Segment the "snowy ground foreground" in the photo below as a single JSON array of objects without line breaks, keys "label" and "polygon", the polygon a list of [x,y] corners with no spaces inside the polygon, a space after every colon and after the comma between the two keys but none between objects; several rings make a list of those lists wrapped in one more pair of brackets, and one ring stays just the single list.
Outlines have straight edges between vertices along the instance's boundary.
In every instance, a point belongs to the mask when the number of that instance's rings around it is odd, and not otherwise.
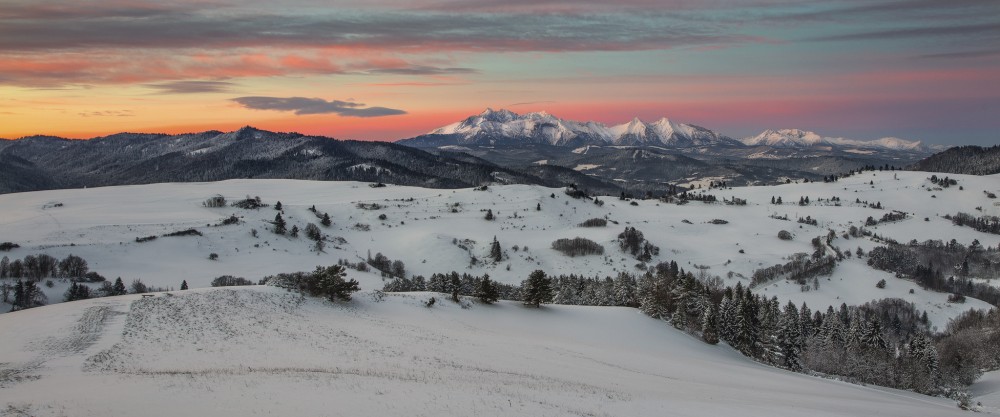
[{"label": "snowy ground foreground", "polygon": [[[959,212],[1000,214],[983,190],[1000,193],[1000,176],[983,177],[952,175],[964,189],[930,190],[929,172],[874,172],[831,183],[792,184],[709,191],[719,198],[740,197],[750,201],[745,207],[693,202],[683,206],[638,200],[638,207],[608,196],[604,207],[567,197],[562,190],[531,186],[495,186],[486,191],[429,189],[402,187],[369,188],[365,183],[280,180],[238,180],[210,183],[182,183],[51,191],[0,195],[0,241],[15,241],[24,247],[5,254],[14,259],[42,252],[61,258],[73,253],[88,260],[91,268],[112,279],[121,276],[127,283],[138,277],[149,285],[177,289],[184,279],[194,288],[207,287],[213,278],[228,274],[256,280],[268,274],[309,270],[344,259],[359,261],[378,252],[404,262],[410,275],[454,271],[491,275],[496,281],[517,284],[536,268],[551,274],[616,275],[618,271],[636,271],[636,261],[619,251],[613,239],[627,226],[635,226],[663,251],[653,262],[676,260],[688,271],[697,265],[709,267],[706,272],[746,284],[755,269],[782,263],[795,252],[811,252],[810,240],[833,229],[839,234],[871,217],[879,218],[893,208],[915,214],[905,221],[871,228],[875,232],[900,241],[953,238],[966,246],[976,238],[984,245],[997,246],[1000,237],[957,226],[938,216]],[[914,284],[868,267],[864,260],[853,258],[838,265],[833,276],[821,279],[819,291],[802,292],[796,283],[777,282],[758,291],[808,305],[814,310],[890,297],[912,300],[941,329],[950,318],[969,308],[988,308],[987,304],[971,299],[964,304],[947,304],[945,294],[924,291]],[[203,200],[220,193],[231,201],[251,195],[271,204],[282,201],[289,228],[319,222],[309,206],[330,214],[335,225],[322,231],[342,243],[331,242],[323,254],[311,251],[311,242],[303,237],[293,239],[268,232],[276,211],[202,207]],[[606,256],[566,257],[550,248],[553,240],[580,236],[595,240],[606,247]],[[508,258],[497,264],[485,261],[470,267],[471,256],[486,260],[493,236],[498,238]],[[135,243],[135,238],[192,228],[202,231],[204,237],[161,237],[153,242]],[[868,240],[837,238],[833,244],[845,250],[862,247],[866,252],[877,244]],[[350,271],[366,290],[382,288],[380,275]],[[580,228],[577,224],[595,216],[618,222],[605,228]],[[52,289],[43,286],[51,302],[59,302],[69,284],[57,281]],[[207,227],[234,213],[246,221],[238,226]],[[819,220],[819,226],[800,225],[793,220],[807,215]],[[817,204],[818,198],[841,198],[842,207]],[[867,209],[854,201],[880,202],[886,210]],[[793,241],[779,241],[777,231],[784,229],[796,235]],[[358,209],[357,202],[379,203],[382,210]],[[498,219],[489,223],[482,217],[491,208]],[[807,195],[814,204],[803,208],[796,202]],[[783,198],[784,206],[769,205],[772,196]],[[874,284],[884,277],[889,286],[879,291]],[[792,222],[769,218],[773,215],[788,215]],[[467,240],[468,252],[452,242]],[[723,225],[707,223],[715,218],[729,221]],[[356,224],[370,225],[370,232],[357,229]],[[210,253],[219,253],[219,261],[207,260]],[[258,229],[259,238],[251,238],[251,229]]]},{"label": "snowy ground foreground", "polygon": [[973,398],[973,402],[981,403],[983,411],[993,414],[1000,414],[1000,371],[994,371],[986,373],[970,387],[970,393]]},{"label": "snowy ground foreground", "polygon": [[0,315],[0,335],[18,335],[0,340],[0,415],[73,416],[143,415],[148,416],[207,415],[220,416],[299,415],[442,416],[610,415],[649,416],[937,416],[962,415],[952,401],[899,391],[870,388],[783,371],[749,361],[724,345],[711,346],[627,308],[555,306],[534,309],[507,302],[492,307],[469,302],[468,309],[440,298],[433,308],[423,307],[430,294],[389,295],[380,303],[369,293],[359,293],[351,303],[335,304],[312,298],[305,299],[272,287],[246,287],[239,289],[202,289],[143,299],[133,295],[67,303]]}]

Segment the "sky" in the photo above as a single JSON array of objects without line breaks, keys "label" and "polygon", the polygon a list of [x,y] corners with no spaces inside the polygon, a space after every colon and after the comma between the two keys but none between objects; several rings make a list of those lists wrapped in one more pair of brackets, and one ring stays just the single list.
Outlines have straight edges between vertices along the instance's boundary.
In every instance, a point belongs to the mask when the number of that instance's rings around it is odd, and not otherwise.
[{"label": "sky", "polygon": [[733,137],[751,136],[767,128],[801,128],[828,136],[870,140],[889,136],[944,145],[1000,144],[1000,0],[853,0],[797,1],[771,0],[289,0],[0,0],[0,138],[42,134],[84,139],[123,131],[169,133],[238,129],[243,126],[361,140],[391,140],[412,137],[491,108],[518,112],[545,111],[566,119],[618,124],[636,117],[650,121],[663,117],[707,127]]}]

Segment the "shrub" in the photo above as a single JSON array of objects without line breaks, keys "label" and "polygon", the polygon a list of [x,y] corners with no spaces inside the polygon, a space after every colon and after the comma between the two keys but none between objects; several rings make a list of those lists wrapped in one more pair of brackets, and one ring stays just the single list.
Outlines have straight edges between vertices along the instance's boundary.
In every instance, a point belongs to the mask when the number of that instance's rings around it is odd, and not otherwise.
[{"label": "shrub", "polygon": [[217,253],[210,253],[210,256],[209,254],[208,259],[215,261],[218,260],[219,256]]},{"label": "shrub", "polygon": [[728,224],[729,222],[725,220],[721,219],[714,219],[708,222],[708,223],[712,224],[721,225]]},{"label": "shrub", "polygon": [[304,230],[305,236],[309,239],[315,241],[320,241],[322,238],[322,234],[318,226],[313,223],[308,223]]},{"label": "shrub", "polygon": [[778,232],[778,238],[782,240],[791,240],[793,239],[793,235],[789,232],[785,230],[782,230]]},{"label": "shrub", "polygon": [[0,243],[0,251],[9,251],[21,247],[17,244],[12,242],[2,242],[4,243]]},{"label": "shrub", "polygon": [[606,227],[607,223],[607,220],[602,218],[591,218],[579,224],[579,227]]},{"label": "shrub", "polygon": [[954,294],[949,295],[947,301],[950,303],[963,303],[966,301],[966,297],[964,295],[956,293],[952,293]]},{"label": "shrub", "polygon": [[250,209],[255,210],[259,209],[263,207],[267,207],[268,205],[261,202],[260,196],[252,198],[248,196],[244,199],[232,203],[232,206],[243,209]]},{"label": "shrub", "polygon": [[138,243],[142,243],[152,241],[157,239],[157,236],[149,236],[145,237],[138,237],[134,240]]},{"label": "shrub", "polygon": [[183,230],[170,233],[163,235],[166,237],[193,236],[204,236],[201,232],[193,228]]},{"label": "shrub", "polygon": [[881,279],[876,285],[877,288],[882,289],[886,288],[887,283],[885,279]]},{"label": "shrub", "polygon": [[224,196],[220,195],[216,195],[216,196],[209,198],[203,202],[203,206],[210,208],[217,208],[226,206],[227,202]]},{"label": "shrub", "polygon": [[577,237],[572,239],[558,239],[552,243],[552,248],[564,254],[572,257],[590,255],[600,255],[604,253],[604,247],[594,241],[581,237]]}]

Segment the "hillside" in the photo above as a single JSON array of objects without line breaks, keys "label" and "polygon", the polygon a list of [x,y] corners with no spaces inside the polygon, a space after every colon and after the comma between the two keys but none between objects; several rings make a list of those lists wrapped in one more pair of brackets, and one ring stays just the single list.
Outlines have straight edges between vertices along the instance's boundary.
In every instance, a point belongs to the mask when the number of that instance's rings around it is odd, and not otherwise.
[{"label": "hillside", "polygon": [[[458,188],[476,186],[486,183],[562,186],[563,182],[553,182],[484,161],[435,155],[416,149],[384,142],[339,141],[331,138],[272,132],[247,127],[228,133],[214,131],[179,135],[133,134],[125,133],[86,140],[71,140],[49,137],[32,137],[0,142],[0,193],[20,192],[48,189],[177,182],[213,181],[247,178],[279,178],[283,179],[376,181],[433,188]],[[619,188],[611,182],[592,179],[595,190],[613,193]],[[577,172],[576,177],[587,177]]]},{"label": "hillside", "polygon": [[914,164],[909,168],[918,171],[937,172],[958,174],[981,175],[990,175],[1000,173],[1000,144],[987,148],[976,146],[964,146],[954,147],[928,157]]},{"label": "hillside", "polygon": [[76,302],[0,315],[0,334],[19,336],[0,338],[0,406],[4,415],[60,416],[295,415],[468,416],[580,415],[685,416],[716,415],[768,416],[783,415],[849,416],[864,415],[932,416],[962,415],[951,401],[892,390],[864,387],[787,372],[750,362],[723,345],[708,346],[632,309],[558,306],[535,310],[511,302],[488,306],[472,303],[466,309],[448,301],[424,308],[428,294],[388,295],[379,303],[369,294],[357,294],[351,303],[337,304],[300,297],[272,288],[258,287],[250,289],[219,289],[157,295],[148,299],[130,296]]},{"label": "hillside", "polygon": [[[868,217],[879,218],[895,209],[911,213],[905,220],[867,227],[877,235],[903,242],[945,239],[968,245],[975,239],[988,248],[1000,247],[1000,237],[956,225],[941,216],[959,212],[999,214],[984,191],[999,192],[996,177],[956,176],[959,185],[942,189],[931,183],[926,174],[915,172],[867,172],[832,183],[804,183],[765,187],[702,189],[703,194],[716,196],[719,202],[709,204],[696,201],[681,205],[652,200],[625,201],[603,196],[604,205],[567,196],[563,189],[521,185],[491,187],[484,191],[472,189],[448,190],[392,186],[372,189],[367,183],[278,180],[235,180],[219,182],[163,184],[20,193],[0,196],[0,241],[12,241],[22,247],[1,254],[13,260],[42,252],[61,259],[72,253],[88,261],[90,268],[110,278],[139,279],[151,286],[177,289],[184,279],[193,287],[206,287],[216,276],[235,275],[256,281],[270,274],[308,270],[340,261],[361,262],[379,253],[404,263],[407,276],[459,271],[477,275],[488,273],[499,282],[517,284],[536,268],[555,275],[572,273],[603,277],[625,272],[639,273],[659,262],[677,261],[682,268],[721,277],[729,286],[741,281],[746,286],[757,269],[787,263],[794,254],[815,252],[810,240],[835,232],[832,246],[866,253],[883,244],[870,238],[844,236],[852,226],[863,227]],[[779,280],[759,288],[762,293],[820,308],[897,297],[912,302],[942,330],[948,319],[971,307],[987,307],[986,303],[972,299],[963,304],[947,303],[947,294],[925,290],[913,282],[870,267],[867,258],[853,256],[837,263],[832,275],[820,277],[819,288],[804,292],[796,282]],[[220,193],[231,202],[253,195],[272,205],[280,201],[288,228],[321,223],[309,208],[331,215],[332,227],[319,227],[327,239],[324,252],[316,252],[309,238],[276,235],[270,231],[277,212],[271,207],[254,210],[203,207],[203,201]],[[635,227],[662,251],[646,265],[621,252],[615,239],[627,227]],[[554,239],[579,237],[591,239],[605,248],[605,255],[568,257],[550,248]],[[380,289],[385,280],[376,272],[350,271],[366,290]],[[60,300],[69,283],[56,279],[52,288],[42,287],[53,303]],[[494,235],[505,253],[502,262],[487,261]],[[580,228],[579,223],[592,218],[607,218],[607,227]],[[162,236],[191,228],[198,230],[203,236]],[[240,218],[240,224],[213,227],[232,214]],[[722,204],[721,199],[747,199],[746,206]],[[791,241],[777,238],[779,230],[791,231]],[[806,206],[796,204],[805,195],[814,200]],[[874,287],[881,278],[890,284],[883,290]],[[494,212],[496,221],[483,220],[487,210]],[[815,225],[795,221],[806,217],[817,220]],[[769,204],[772,197],[783,198],[783,205]],[[147,236],[160,236],[155,241],[135,242]],[[716,218],[728,224],[711,224]],[[824,201],[836,196],[840,202]]]}]

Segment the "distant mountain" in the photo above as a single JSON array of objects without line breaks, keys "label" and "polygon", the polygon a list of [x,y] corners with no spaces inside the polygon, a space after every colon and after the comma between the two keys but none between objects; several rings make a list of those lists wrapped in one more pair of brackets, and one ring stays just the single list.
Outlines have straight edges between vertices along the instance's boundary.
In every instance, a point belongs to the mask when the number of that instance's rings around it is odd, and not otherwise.
[{"label": "distant mountain", "polygon": [[987,148],[976,146],[964,146],[954,147],[930,156],[910,166],[911,170],[961,174],[984,175],[1000,174],[1000,145],[995,145]]},{"label": "distant mountain", "polygon": [[400,144],[416,147],[430,147],[471,145],[488,146],[535,144],[576,147],[591,145],[691,147],[702,146],[743,146],[740,142],[699,126],[674,122],[664,118],[649,124],[637,118],[629,122],[611,127],[593,121],[580,122],[561,119],[544,112],[529,113],[522,115],[503,109],[499,110],[487,109],[481,113],[414,138],[401,140]]},{"label": "distant mountain", "polygon": [[883,138],[872,141],[866,141],[842,138],[824,137],[814,132],[795,129],[786,129],[772,130],[768,129],[755,136],[742,139],[742,143],[748,146],[765,146],[777,148],[795,148],[802,149],[806,148],[825,147],[876,149],[891,151],[930,152],[932,148],[925,146],[919,141],[911,141],[890,137]]},{"label": "distant mountain", "polygon": [[[325,137],[307,136],[295,133],[277,133],[247,127],[233,132],[212,131],[177,135],[123,133],[87,140],[71,140],[49,137],[29,137],[11,141],[0,141],[0,193],[6,193],[47,189],[169,182],[212,181],[241,178],[272,178],[379,182],[436,188],[457,188],[491,184],[528,184],[563,186],[567,184],[483,161],[465,154],[436,155],[418,149],[385,142],[341,141]],[[620,189],[615,184],[576,173],[594,186],[594,191],[617,195]]]},{"label": "distant mountain", "polygon": [[[481,113],[414,138],[399,140],[400,145],[425,148],[452,146],[486,146],[497,147],[536,144],[571,147],[579,147],[589,145],[655,147],[674,149],[687,153],[707,154],[740,158],[773,158],[823,156],[837,154],[905,153],[923,156],[935,150],[920,143],[896,138],[883,138],[872,141],[825,137],[813,132],[796,129],[767,130],[755,136],[737,140],[700,126],[676,122],[666,118],[648,122],[635,118],[628,122],[611,126],[591,121],[583,122],[561,119],[545,112],[528,113],[521,115],[505,109],[497,110],[487,109]],[[787,150],[796,150],[790,155]]]}]

